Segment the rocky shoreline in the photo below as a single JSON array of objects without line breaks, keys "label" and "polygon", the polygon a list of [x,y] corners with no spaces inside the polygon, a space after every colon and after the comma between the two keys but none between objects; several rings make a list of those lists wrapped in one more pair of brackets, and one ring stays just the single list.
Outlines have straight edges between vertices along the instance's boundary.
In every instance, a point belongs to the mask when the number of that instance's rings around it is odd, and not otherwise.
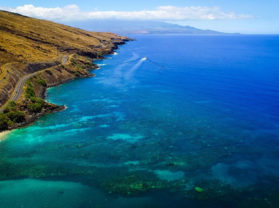
[{"label": "rocky shoreline", "polygon": [[[38,72],[39,73],[29,79],[27,84],[25,84],[24,89],[25,89],[20,98],[18,102],[13,102],[5,107],[3,114],[14,114],[18,113],[20,115],[14,115],[15,119],[12,119],[12,124],[7,123],[7,125],[3,125],[3,121],[0,121],[0,132],[25,127],[33,123],[39,118],[48,114],[58,112],[63,110],[67,107],[53,104],[45,101],[47,88],[57,86],[72,80],[80,78],[86,78],[96,76],[89,71],[99,68],[93,61],[104,59],[106,55],[113,54],[120,44],[121,46],[132,39],[122,38],[116,40],[110,50],[106,50],[101,57],[95,57],[95,58],[77,55],[78,54],[69,54],[71,57],[68,64],[62,65],[64,64],[56,65]],[[36,106],[40,106],[38,105],[42,106],[37,110]],[[31,96],[27,93],[31,91]],[[34,91],[32,94],[32,90]]]},{"label": "rocky shoreline", "polygon": [[130,40],[126,37],[121,36],[111,33],[86,31],[78,28],[71,27],[53,22],[37,19],[8,12],[0,11],[0,36],[3,41],[0,41],[0,132],[26,126],[33,122],[38,118],[47,114],[63,110],[65,107],[48,103],[44,100],[45,98],[46,89],[69,81],[74,79],[94,76],[89,70],[98,68],[92,61],[104,58],[105,55],[112,54],[119,46]]}]

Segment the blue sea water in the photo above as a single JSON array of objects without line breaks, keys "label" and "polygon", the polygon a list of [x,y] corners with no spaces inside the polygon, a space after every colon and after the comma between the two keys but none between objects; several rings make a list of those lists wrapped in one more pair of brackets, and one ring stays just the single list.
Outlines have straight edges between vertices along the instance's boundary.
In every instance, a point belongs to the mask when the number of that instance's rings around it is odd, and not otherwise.
[{"label": "blue sea water", "polygon": [[166,35],[140,35],[133,37],[137,40],[120,47],[116,54],[97,62],[101,68],[92,72],[96,77],[77,80],[49,89],[47,93],[47,100],[54,103],[68,106],[66,110],[43,117],[30,126],[12,131],[0,144],[0,208],[26,207],[30,208],[57,207],[77,208],[146,207],[236,208],[253,207],[279,207],[279,36],[198,36]]}]

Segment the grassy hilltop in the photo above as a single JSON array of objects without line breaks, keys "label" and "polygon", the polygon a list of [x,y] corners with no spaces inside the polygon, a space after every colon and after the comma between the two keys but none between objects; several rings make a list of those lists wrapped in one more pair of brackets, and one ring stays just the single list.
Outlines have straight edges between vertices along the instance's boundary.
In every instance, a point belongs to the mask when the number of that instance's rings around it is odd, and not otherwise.
[{"label": "grassy hilltop", "polygon": [[[2,130],[6,128],[12,128],[20,126],[24,123],[29,122],[35,118],[55,107],[37,99],[44,98],[44,92],[46,87],[53,86],[78,77],[86,77],[91,76],[87,69],[92,69],[95,67],[91,60],[101,58],[105,55],[111,53],[116,49],[118,45],[122,44],[128,39],[111,33],[90,32],[48,21],[28,17],[4,11],[0,11],[0,106],[6,115],[0,114],[1,120],[6,121]],[[7,113],[18,112],[20,110],[21,119],[16,119]],[[24,86],[21,92],[18,86],[22,84]],[[34,111],[34,106],[37,107]]]}]

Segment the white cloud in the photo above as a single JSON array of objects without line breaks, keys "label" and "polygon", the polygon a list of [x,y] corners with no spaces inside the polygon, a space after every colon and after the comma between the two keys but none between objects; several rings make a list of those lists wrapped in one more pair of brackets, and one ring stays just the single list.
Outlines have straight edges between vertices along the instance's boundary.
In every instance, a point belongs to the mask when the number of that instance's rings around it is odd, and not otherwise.
[{"label": "white cloud", "polygon": [[148,20],[159,20],[170,21],[193,20],[205,20],[228,19],[237,19],[250,18],[253,16],[242,14],[237,14],[233,12],[226,12],[222,11],[219,7],[207,7],[193,6],[185,7],[165,6],[161,6],[153,10],[126,11],[97,11],[85,12],[81,11],[77,5],[69,5],[62,8],[61,7],[51,8],[40,7],[36,7],[30,4],[30,5],[19,6],[15,8],[6,8],[5,10],[29,16],[45,19],[63,21],[77,20],[100,19],[125,19]]}]

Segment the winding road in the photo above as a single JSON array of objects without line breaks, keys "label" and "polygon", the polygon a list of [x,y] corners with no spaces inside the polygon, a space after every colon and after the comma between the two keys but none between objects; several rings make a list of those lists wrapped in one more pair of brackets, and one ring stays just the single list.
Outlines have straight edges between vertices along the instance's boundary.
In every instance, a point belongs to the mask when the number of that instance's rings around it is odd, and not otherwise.
[{"label": "winding road", "polygon": [[[26,75],[21,78],[20,79],[16,85],[15,89],[14,89],[13,93],[10,98],[9,101],[13,101],[17,102],[20,97],[23,91],[23,88],[27,80],[35,75],[40,72],[44,70],[46,70],[46,68],[45,68],[27,75]],[[63,64],[67,64],[69,58],[68,55],[64,55],[62,58],[61,63]],[[5,107],[5,105],[4,104],[1,108],[0,106],[0,112],[4,112],[3,111]]]},{"label": "winding road", "polygon": [[19,81],[16,86],[14,92],[11,97],[10,100],[11,101],[16,101],[20,98],[20,94],[21,95],[23,91],[23,87],[27,80],[36,74],[38,72],[34,72],[34,73],[23,76]]},{"label": "winding road", "polygon": [[[35,72],[24,76],[20,79],[16,85],[15,89],[10,99],[8,100],[10,101],[14,101],[16,102],[20,97],[23,91],[23,88],[27,80],[36,74],[38,72]],[[3,111],[5,107],[5,105],[2,105],[4,106],[0,107],[0,112],[4,112]]]}]

